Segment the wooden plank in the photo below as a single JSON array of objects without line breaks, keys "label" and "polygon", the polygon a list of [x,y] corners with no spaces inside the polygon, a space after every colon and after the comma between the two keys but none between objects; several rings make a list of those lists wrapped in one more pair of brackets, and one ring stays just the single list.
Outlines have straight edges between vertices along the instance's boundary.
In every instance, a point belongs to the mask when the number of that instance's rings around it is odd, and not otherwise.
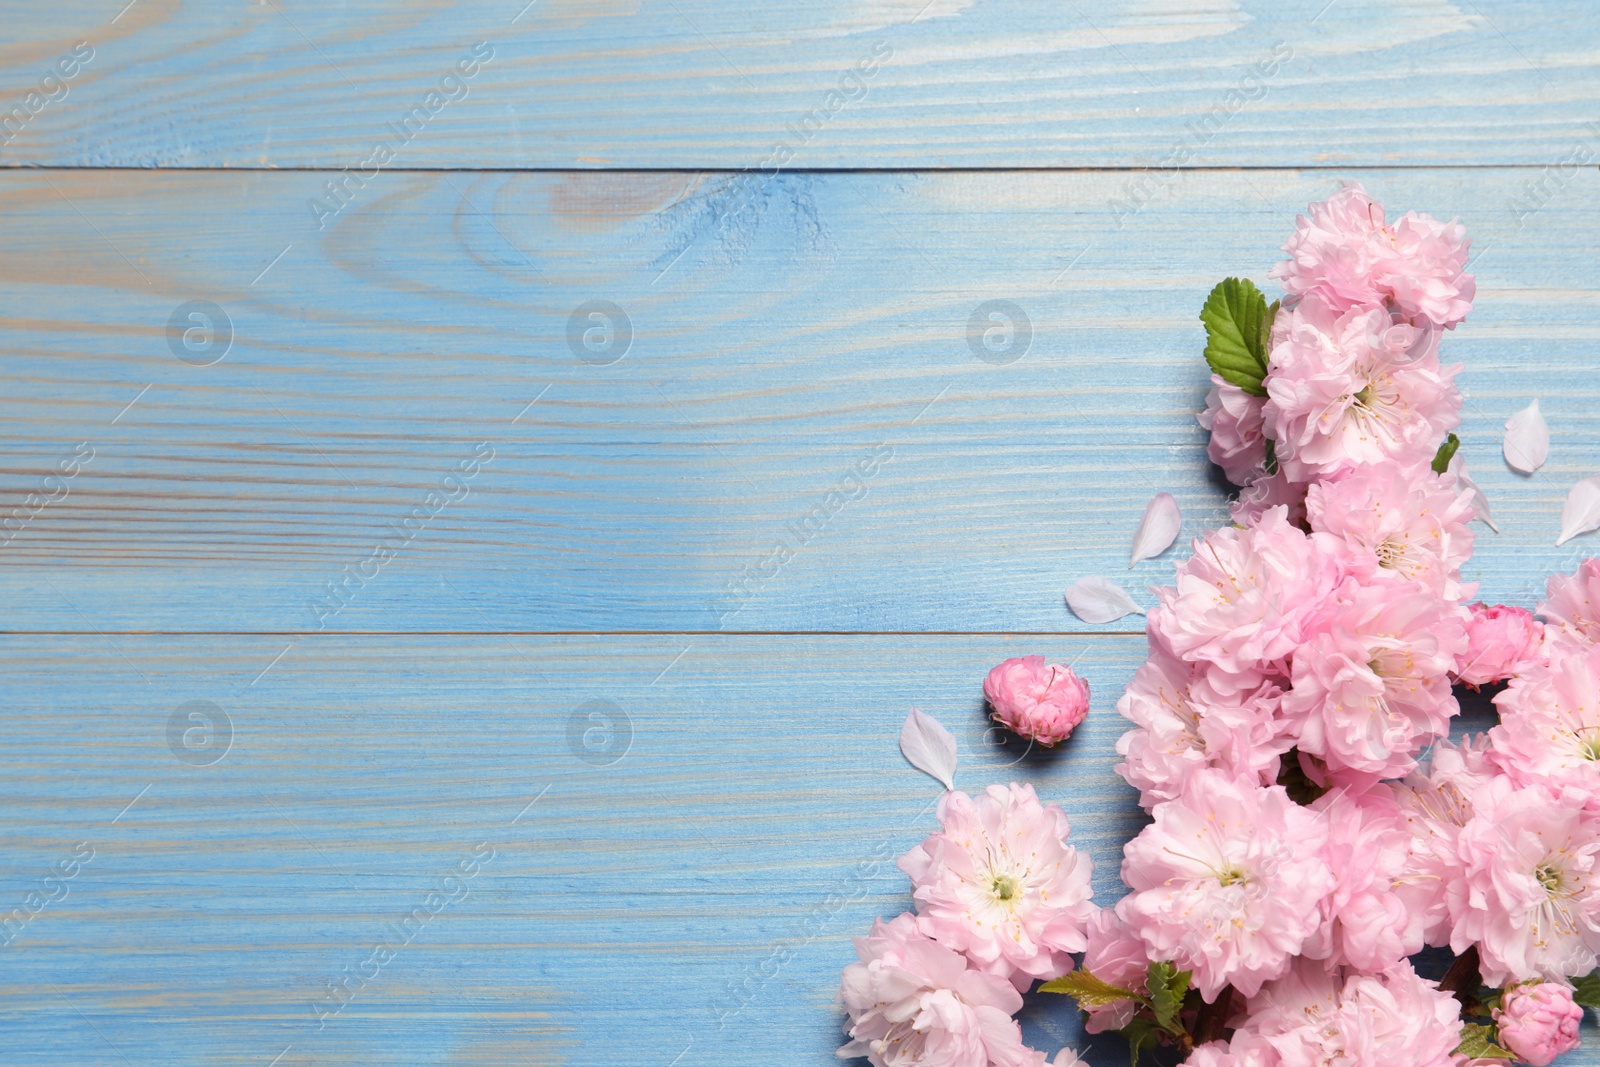
[{"label": "wooden plank", "polygon": [[[304,207],[324,174],[100,173],[42,171],[0,179],[4,369],[2,514],[27,520],[0,552],[8,629],[233,631],[386,630],[1060,631],[1076,629],[1060,590],[1085,573],[1123,575],[1132,589],[1166,580],[1174,553],[1127,572],[1127,545],[1147,499],[1161,489],[1178,496],[1190,534],[1224,520],[1224,488],[1207,467],[1193,414],[1204,398],[1198,308],[1211,284],[1229,273],[1264,278],[1297,208],[1335,187],[1332,172],[1193,172],[1115,231],[1103,207],[1127,179],[1108,173],[789,175],[751,194],[731,219],[727,175],[386,175],[320,235]],[[1509,206],[1529,178],[1523,170],[1352,172],[1388,203],[1463,217],[1478,239],[1479,310],[1445,345],[1466,367],[1465,452],[1505,531],[1481,536],[1469,571],[1488,600],[1532,604],[1546,576],[1594,550],[1592,537],[1553,547],[1566,488],[1597,469],[1600,288],[1584,265],[1600,243],[1600,182],[1586,171],[1552,193],[1548,208],[1520,219]],[[1555,434],[1550,464],[1531,478],[1510,473],[1498,456],[1502,422],[1538,395]],[[1032,323],[1027,354],[1006,365],[979,359],[967,333],[976,309],[991,299],[1015,302]],[[198,299],[226,307],[234,338],[224,359],[177,358],[167,328],[176,309]],[[597,299],[625,308],[633,336],[623,359],[603,366],[567,332],[574,312]],[[82,447],[94,454],[63,487],[44,478]],[[354,571],[346,601],[327,600],[327,583]],[[494,453],[467,482],[446,481],[486,450]]]},{"label": "wooden plank", "polygon": [[[935,713],[960,740],[959,788],[1025,779],[1070,815],[1074,842],[1094,860],[1096,900],[1116,900],[1121,843],[1141,826],[1133,793],[1111,771],[1122,723],[1111,707],[1144,654],[1138,637],[640,635],[524,637],[324,634],[306,638],[279,659],[282,644],[266,636],[6,635],[0,642],[8,698],[0,715],[0,898],[8,912],[36,892],[52,894],[0,949],[9,1064],[203,1064],[207,1067],[334,1065],[636,1065],[825,1062],[840,1039],[830,998],[855,933],[910,906],[906,882],[891,861],[933,828],[938,785],[903,762],[895,738],[908,706]],[[1091,686],[1094,712],[1054,754],[1002,745],[983,717],[982,675],[1002,657],[1035,653],[1073,664]],[[1038,1048],[1078,1042],[1077,1021],[1066,1001],[1036,995],[1025,1015],[1026,1036]],[[455,897],[430,917],[395,936],[391,926],[438,891]],[[370,976],[330,1018],[327,986],[348,974]],[[1113,1039],[1094,1040],[1096,1067],[1126,1062]],[[86,857],[66,883],[43,883],[60,860]],[[385,937],[398,942],[393,960],[362,967]],[[443,881],[488,848],[494,853],[457,885]],[[1563,1062],[1595,1065],[1598,1034],[1585,1030],[1586,1053]],[[606,721],[589,719],[595,701],[607,702]]]},{"label": "wooden plank", "polygon": [[[282,645],[267,637],[115,636],[8,636],[0,640],[0,671],[8,680],[0,758],[0,903],[19,907],[63,857],[88,856],[59,898],[28,919],[0,953],[9,1063],[253,1065],[325,1064],[624,1065],[708,1064],[821,1062],[840,1041],[831,996],[855,933],[910,906],[906,883],[891,861],[933,828],[938,784],[903,763],[895,739],[909,705],[935,713],[959,736],[961,788],[1023,776],[1074,819],[1074,841],[1095,860],[1097,895],[1114,900],[1121,842],[1139,826],[1133,794],[1110,770],[1120,721],[1109,707],[1142,655],[1138,638],[638,636],[533,638],[321,635],[304,640],[253,683]],[[1060,752],[1022,755],[985,732],[982,674],[1002,657],[1036,652],[1073,662],[1094,689],[1097,711]],[[318,1022],[328,983],[361,970],[373,947],[484,843],[495,852],[455,894],[337,1014]],[[1078,1026],[1065,1001],[1039,996],[1028,1035],[1053,1052]],[[614,732],[583,741],[587,711],[591,701],[610,702]],[[198,700],[212,718],[174,739],[168,722]]]},{"label": "wooden plank", "polygon": [[[0,152],[4,165],[302,167],[374,164],[401,167],[1090,167],[1557,164],[1581,145],[1589,160],[1598,154],[1600,11],[1585,0],[1342,0],[1050,3],[1027,0],[775,0],[466,0],[395,5],[379,0],[192,5],[169,0],[67,0],[16,12],[0,57],[0,101],[13,117]],[[93,53],[66,81],[44,81],[79,41]],[[476,73],[453,82],[459,63]],[[381,142],[395,158],[373,156]]]}]

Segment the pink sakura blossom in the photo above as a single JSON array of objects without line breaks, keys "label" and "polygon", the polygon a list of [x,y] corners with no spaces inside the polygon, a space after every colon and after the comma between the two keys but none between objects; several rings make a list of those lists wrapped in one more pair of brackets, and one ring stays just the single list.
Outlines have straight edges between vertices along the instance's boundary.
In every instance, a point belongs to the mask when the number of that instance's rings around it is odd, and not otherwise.
[{"label": "pink sakura blossom", "polygon": [[1278,1056],[1269,1062],[1282,1067],[1326,1067],[1337,1064],[1352,1067],[1449,1067],[1463,1028],[1455,998],[1416,974],[1408,960],[1402,960],[1377,973],[1329,972],[1311,961],[1301,960],[1280,980],[1271,983],[1249,1001],[1247,1018],[1232,1042],[1236,1049],[1266,1043]]},{"label": "pink sakura blossom", "polygon": [[[1082,963],[1085,970],[1110,984],[1138,993],[1147,993],[1149,955],[1143,941],[1133,934],[1114,909],[1102,908],[1097,911],[1087,926],[1088,946]],[[1137,1006],[1133,1001],[1124,1000],[1105,1005],[1083,1005],[1086,1016],[1085,1029],[1089,1034],[1117,1030],[1127,1025],[1135,1015]]]},{"label": "pink sakura blossom", "polygon": [[1197,1047],[1185,1061],[1183,1067],[1281,1067],[1282,1061],[1275,1049],[1252,1031],[1239,1030],[1229,1042],[1218,1041]]},{"label": "pink sakura blossom", "polygon": [[1333,884],[1322,853],[1327,833],[1325,818],[1294,803],[1282,787],[1234,781],[1216,770],[1195,771],[1179,798],[1156,805],[1153,822],[1125,846],[1122,876],[1132,891],[1118,903],[1117,913],[1146,945],[1151,959],[1167,960],[1192,971],[1194,984],[1209,1002],[1229,983],[1246,995],[1253,995],[1264,981],[1281,976],[1321,923],[1320,903]]},{"label": "pink sakura blossom", "polygon": [[1473,517],[1470,494],[1458,490],[1453,479],[1420,465],[1409,468],[1382,465],[1357,469],[1336,480],[1313,483],[1307,491],[1306,508],[1311,529],[1340,539],[1348,550],[1345,568],[1364,583],[1394,577],[1415,581],[1450,601],[1460,601],[1476,589],[1459,583],[1459,568],[1471,557],[1473,536],[1466,524]]},{"label": "pink sakura blossom", "polygon": [[1233,1055],[1226,1042],[1214,1041],[1196,1047],[1184,1062],[1183,1067],[1236,1067],[1238,1061]]},{"label": "pink sakura blossom", "polygon": [[1479,603],[1469,606],[1472,615],[1467,628],[1468,643],[1457,670],[1458,681],[1474,687],[1504,681],[1546,662],[1549,657],[1544,648],[1544,631],[1531,612],[1521,608],[1500,605],[1488,606]]},{"label": "pink sakura blossom", "polygon": [[1580,1047],[1579,1027],[1583,1019],[1583,1008],[1574,1002],[1572,989],[1561,983],[1538,982],[1514,986],[1504,992],[1500,1006],[1493,1011],[1501,1046],[1532,1067],[1547,1067],[1559,1056]]},{"label": "pink sakura blossom", "polygon": [[1465,908],[1466,883],[1459,845],[1461,832],[1476,814],[1473,797],[1500,773],[1488,758],[1486,740],[1480,736],[1458,746],[1442,740],[1434,745],[1430,766],[1413,772],[1400,782],[1385,783],[1361,798],[1364,806],[1373,807],[1392,800],[1396,814],[1411,836],[1406,864],[1394,887],[1425,944],[1442,947],[1450,942],[1451,916]]},{"label": "pink sakura blossom", "polygon": [[1034,1067],[1036,1054],[1022,1044],[1020,1028],[1011,1016],[1023,1005],[1021,995],[1005,980],[970,968],[966,958],[920,933],[911,914],[902,914],[887,924],[877,919],[870,935],[854,939],[859,961],[846,966],[837,999],[850,1016],[846,1028],[850,1041],[836,1051],[841,1059],[866,1056],[874,1067]]},{"label": "pink sakura blossom", "polygon": [[1583,559],[1574,575],[1554,575],[1548,578],[1546,599],[1538,605],[1538,613],[1545,617],[1550,628],[1550,639],[1569,645],[1585,646],[1600,642],[1600,559]]},{"label": "pink sakura blossom", "polygon": [[1072,953],[1086,949],[1085,927],[1095,912],[1091,886],[1092,862],[1066,843],[1071,826],[1059,805],[1042,806],[1030,784],[1006,786],[993,785],[975,799],[957,790],[945,793],[937,812],[943,828],[900,857],[897,865],[911,878],[920,929],[946,946],[964,953],[980,971],[1011,980],[1019,990],[1026,990],[1034,978],[1055,978],[1073,969]]},{"label": "pink sakura blossom", "polygon": [[1266,458],[1266,440],[1263,430],[1263,397],[1253,396],[1213,373],[1206,409],[1197,416],[1199,424],[1209,432],[1208,456],[1233,484],[1241,486],[1250,484],[1265,474]]},{"label": "pink sakura blossom", "polygon": [[993,709],[993,718],[1020,736],[1050,747],[1064,740],[1089,712],[1089,690],[1087,684],[1068,667],[1047,663],[1042,655],[1009,659],[994,667],[985,678],[984,692]]},{"label": "pink sakura blossom", "polygon": [[1359,184],[1351,183],[1297,218],[1296,233],[1282,248],[1290,258],[1277,264],[1270,273],[1291,296],[1313,296],[1340,310],[1363,305],[1384,304],[1409,321],[1451,328],[1468,314],[1476,290],[1473,276],[1465,273],[1469,242],[1461,225],[1409,211],[1392,226],[1386,225],[1383,206],[1370,198]]},{"label": "pink sakura blossom", "polygon": [[1305,508],[1307,487],[1304,483],[1292,481],[1281,468],[1276,473],[1260,477],[1243,487],[1230,506],[1230,521],[1241,526],[1256,526],[1268,510],[1282,506],[1288,523],[1297,527],[1304,524],[1306,516]]},{"label": "pink sakura blossom", "polygon": [[1148,811],[1160,802],[1175,799],[1192,773],[1203,766],[1221,769],[1231,777],[1247,777],[1266,785],[1276,781],[1280,756],[1294,741],[1280,730],[1276,717],[1281,689],[1255,671],[1233,674],[1178,659],[1157,635],[1151,635],[1149,659],[1139,667],[1117,706],[1118,713],[1135,725],[1118,739],[1117,752],[1125,758],[1115,771],[1141,792],[1140,804]]},{"label": "pink sakura blossom", "polygon": [[1394,803],[1364,803],[1348,790],[1336,790],[1321,797],[1312,807],[1327,817],[1328,837],[1323,856],[1335,882],[1331,891],[1322,901],[1323,925],[1302,951],[1309,958],[1323,960],[1330,969],[1346,965],[1365,972],[1378,972],[1423,949],[1422,929],[1408,910],[1406,899],[1394,891],[1408,860],[1411,836]]},{"label": "pink sakura blossom", "polygon": [[1377,462],[1408,466],[1431,461],[1445,434],[1459,424],[1461,396],[1452,381],[1460,366],[1440,367],[1436,351],[1437,336],[1431,329],[1393,323],[1383,307],[1366,306],[1337,313],[1319,301],[1308,298],[1291,312],[1280,312],[1282,339],[1272,346],[1264,414],[1266,434],[1275,441],[1275,454],[1281,470],[1291,479],[1306,482]]},{"label": "pink sakura blossom", "polygon": [[1519,781],[1541,780],[1578,789],[1600,800],[1600,645],[1584,649],[1569,649],[1547,666],[1529,668],[1493,698],[1501,721],[1488,732],[1495,760]]},{"label": "pink sakura blossom", "polygon": [[1449,721],[1459,710],[1448,678],[1465,646],[1465,609],[1447,603],[1413,582],[1360,585],[1350,580],[1342,585],[1328,608],[1325,628],[1294,653],[1292,689],[1282,699],[1283,714],[1300,725],[1299,748],[1335,766],[1381,778],[1402,776],[1414,766],[1413,753],[1431,738],[1448,733]]},{"label": "pink sakura blossom", "polygon": [[1451,949],[1459,953],[1476,944],[1479,950],[1482,977],[1489,986],[1540,978],[1553,981],[1587,973],[1595,967],[1600,949],[1600,885],[1593,867],[1600,848],[1600,817],[1584,809],[1584,798],[1539,785],[1519,786],[1507,777],[1490,779],[1473,797],[1474,816],[1461,831],[1457,843],[1464,891],[1452,897]]},{"label": "pink sakura blossom", "polygon": [[1243,529],[1224,526],[1195,541],[1192,557],[1177,565],[1176,585],[1156,590],[1160,605],[1149,614],[1148,629],[1185,661],[1209,663],[1224,672],[1238,674],[1263,668],[1287,655],[1301,640],[1301,621],[1326,589],[1326,566],[1305,534],[1288,523],[1283,508],[1273,508],[1264,513],[1256,525]]}]

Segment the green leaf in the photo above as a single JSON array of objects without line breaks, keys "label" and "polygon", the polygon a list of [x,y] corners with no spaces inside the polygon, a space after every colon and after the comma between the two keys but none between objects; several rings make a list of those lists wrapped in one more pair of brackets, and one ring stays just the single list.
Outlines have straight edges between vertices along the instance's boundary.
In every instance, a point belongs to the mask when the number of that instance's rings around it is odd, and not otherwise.
[{"label": "green leaf", "polygon": [[1256,354],[1263,368],[1268,368],[1270,361],[1270,341],[1271,331],[1277,314],[1280,308],[1281,301],[1275,300],[1267,309],[1262,319],[1258,335]]},{"label": "green leaf", "polygon": [[1084,968],[1080,968],[1062,977],[1044,983],[1038,989],[1043,992],[1062,993],[1075,997],[1081,1007],[1087,1008],[1104,1006],[1127,1000],[1132,1000],[1148,1004],[1147,998],[1130,990],[1103,981]]},{"label": "green leaf", "polygon": [[1437,451],[1431,465],[1434,472],[1440,474],[1445,473],[1451,460],[1459,448],[1460,440],[1456,434],[1450,433]]},{"label": "green leaf", "polygon": [[1133,1019],[1129,1024],[1118,1031],[1129,1042],[1131,1067],[1138,1067],[1140,1053],[1147,1049],[1154,1049],[1158,1043],[1158,1029],[1150,1019],[1140,1016]]},{"label": "green leaf", "polygon": [[1207,332],[1205,357],[1212,371],[1224,380],[1255,396],[1266,396],[1263,380],[1267,371],[1267,331],[1270,327],[1269,310],[1264,297],[1254,284],[1246,279],[1228,278],[1217,285],[1208,296],[1200,315]]},{"label": "green leaf", "polygon": [[1594,1009],[1600,1009],[1600,971],[1586,976],[1575,979],[1573,983],[1574,988],[1573,995],[1574,1001],[1581,1006]]},{"label": "green leaf", "polygon": [[1265,456],[1264,469],[1269,476],[1278,474],[1278,464],[1275,452],[1275,441],[1271,439],[1265,439]]},{"label": "green leaf", "polygon": [[1164,1029],[1172,1029],[1189,987],[1191,976],[1191,971],[1178,972],[1172,963],[1153,961],[1148,964],[1147,983],[1152,1011],[1159,1026]]},{"label": "green leaf", "polygon": [[1510,1060],[1514,1058],[1512,1054],[1494,1042],[1495,1032],[1492,1026],[1473,1023],[1468,1023],[1463,1026],[1461,1042],[1454,1052],[1469,1059],[1493,1058]]}]

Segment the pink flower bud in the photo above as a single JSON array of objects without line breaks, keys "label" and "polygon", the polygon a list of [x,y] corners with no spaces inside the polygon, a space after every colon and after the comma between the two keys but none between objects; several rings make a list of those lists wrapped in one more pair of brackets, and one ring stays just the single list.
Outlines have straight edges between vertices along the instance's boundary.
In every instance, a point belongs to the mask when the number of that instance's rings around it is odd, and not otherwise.
[{"label": "pink flower bud", "polygon": [[1493,1014],[1498,1027],[1500,1045],[1533,1067],[1545,1067],[1559,1056],[1580,1046],[1579,1028],[1584,1010],[1574,1002],[1571,989],[1555,981],[1513,986],[1504,992],[1501,1005]]},{"label": "pink flower bud", "polygon": [[1089,712],[1089,692],[1087,684],[1068,667],[1046,663],[1042,655],[1007,659],[990,671],[984,683],[985,694],[993,709],[994,719],[1020,736],[1052,747],[1067,737]]},{"label": "pink flower bud", "polygon": [[1474,686],[1503,681],[1544,660],[1543,629],[1531,613],[1525,609],[1501,605],[1489,606],[1479,603],[1470,606],[1471,618],[1468,628],[1468,647],[1459,660],[1458,678],[1462,683]]}]

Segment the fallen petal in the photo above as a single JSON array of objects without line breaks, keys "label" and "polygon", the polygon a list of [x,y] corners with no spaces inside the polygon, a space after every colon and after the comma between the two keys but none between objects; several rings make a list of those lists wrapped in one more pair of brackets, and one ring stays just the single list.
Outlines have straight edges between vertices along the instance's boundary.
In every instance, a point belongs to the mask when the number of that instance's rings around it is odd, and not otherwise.
[{"label": "fallen petal", "polygon": [[902,727],[899,740],[901,751],[913,767],[930,775],[941,782],[947,790],[954,789],[953,780],[957,759],[957,743],[952,734],[937,720],[913,707],[909,713]]},{"label": "fallen petal", "polygon": [[1474,509],[1474,518],[1481,521],[1497,534],[1501,532],[1493,521],[1489,503],[1485,495],[1466,473],[1464,458],[1458,451],[1450,460],[1446,473],[1455,479],[1458,489],[1470,493],[1470,500]]},{"label": "fallen petal", "polygon": [[1561,533],[1556,543],[1558,547],[1577,535],[1600,528],[1600,476],[1592,476],[1576,483],[1570,491],[1563,508]]},{"label": "fallen petal", "polygon": [[1544,464],[1548,458],[1550,439],[1549,428],[1539,409],[1539,403],[1536,398],[1532,403],[1511,417],[1505,424],[1506,433],[1503,443],[1503,455],[1509,466],[1522,473],[1532,473]]},{"label": "fallen petal", "polygon": [[1130,569],[1141,560],[1157,556],[1171,546],[1181,530],[1181,511],[1172,494],[1162,492],[1153,497],[1147,506],[1135,536],[1129,565]]},{"label": "fallen petal", "polygon": [[1065,591],[1066,604],[1080,620],[1092,624],[1108,623],[1133,613],[1144,614],[1143,609],[1139,608],[1123,588],[1109,579],[1101,576],[1091,576],[1079,580]]}]

